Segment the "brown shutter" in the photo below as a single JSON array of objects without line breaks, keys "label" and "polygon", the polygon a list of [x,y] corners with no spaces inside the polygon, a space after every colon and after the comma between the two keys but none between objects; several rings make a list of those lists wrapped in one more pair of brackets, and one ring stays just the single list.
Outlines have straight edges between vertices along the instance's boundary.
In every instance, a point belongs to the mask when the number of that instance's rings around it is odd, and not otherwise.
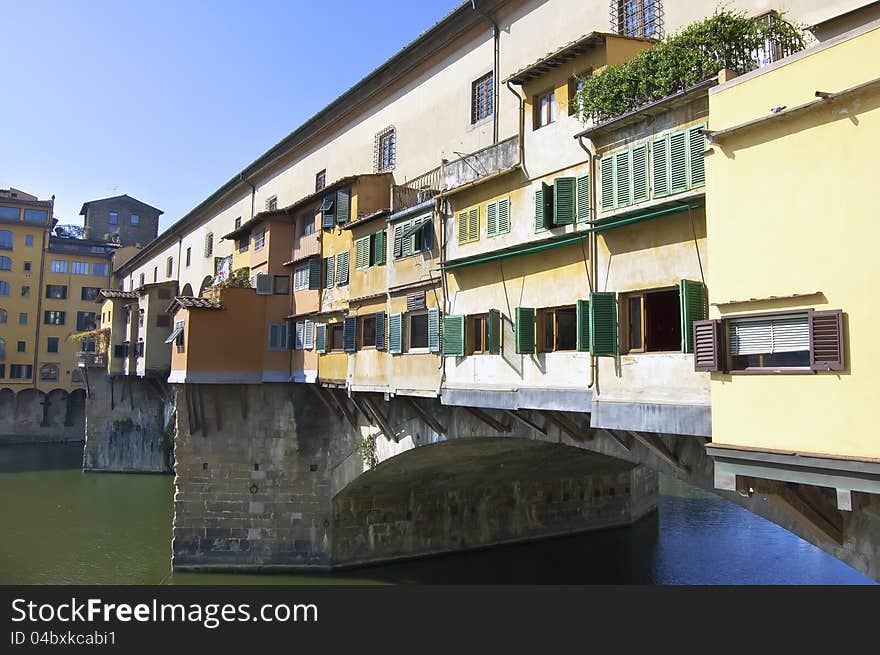
[{"label": "brown shutter", "polygon": [[415,311],[425,309],[426,305],[426,295],[425,291],[420,291],[407,294],[407,311]]},{"label": "brown shutter", "polygon": [[695,371],[709,372],[723,370],[724,350],[723,345],[722,320],[701,320],[693,322],[694,366]]},{"label": "brown shutter", "polygon": [[810,365],[812,370],[819,371],[839,371],[845,369],[845,359],[843,337],[843,319],[841,310],[811,311],[809,324],[810,336]]}]

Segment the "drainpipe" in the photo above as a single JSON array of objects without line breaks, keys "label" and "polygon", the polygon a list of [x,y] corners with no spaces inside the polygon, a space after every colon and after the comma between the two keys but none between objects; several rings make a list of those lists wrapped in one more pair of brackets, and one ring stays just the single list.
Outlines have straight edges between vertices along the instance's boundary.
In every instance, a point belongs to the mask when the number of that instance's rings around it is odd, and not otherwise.
[{"label": "drainpipe", "polygon": [[240,175],[240,180],[251,187],[251,208],[250,217],[252,220],[254,216],[255,202],[255,185],[251,182],[245,178],[244,171]]},{"label": "drainpipe", "polygon": [[[54,226],[54,194],[50,216],[50,221],[48,229],[43,233],[42,240],[43,241],[40,256],[40,267],[38,281],[38,288],[35,290],[37,294],[37,303],[34,351],[32,369],[32,386],[36,389],[38,385],[38,358],[40,350],[40,328],[42,321],[41,317],[44,273],[45,264],[48,257],[48,248],[51,231]],[[59,367],[59,379],[61,374]],[[48,400],[48,393],[45,399]]]},{"label": "drainpipe", "polygon": [[[590,182],[590,198],[594,201],[590,203],[589,211],[590,215],[589,224],[594,226],[596,219],[597,187],[595,157],[592,151],[583,141],[583,137],[578,137],[578,143],[587,154],[588,160],[588,170]],[[596,233],[592,229],[589,233],[590,273],[594,288],[598,288],[597,237]],[[590,377],[588,388],[592,388],[598,379],[597,357],[591,354]]]},{"label": "drainpipe", "polygon": [[175,296],[179,294],[181,289],[180,284],[181,274],[180,276],[181,270],[182,242],[182,235],[178,235],[178,248],[177,267],[177,271],[176,281],[177,283]]},{"label": "drainpipe", "polygon": [[524,128],[525,110],[524,108],[525,98],[518,93],[512,86],[510,80],[506,84],[508,89],[517,99],[519,106],[518,142],[519,154],[519,164],[525,171],[524,144]]},{"label": "drainpipe", "polygon": [[498,104],[499,96],[498,89],[499,83],[500,37],[499,28],[496,21],[482,10],[477,8],[475,0],[471,0],[472,9],[481,15],[492,24],[493,32],[494,51],[493,62],[493,145],[498,143],[499,139],[499,117]]}]

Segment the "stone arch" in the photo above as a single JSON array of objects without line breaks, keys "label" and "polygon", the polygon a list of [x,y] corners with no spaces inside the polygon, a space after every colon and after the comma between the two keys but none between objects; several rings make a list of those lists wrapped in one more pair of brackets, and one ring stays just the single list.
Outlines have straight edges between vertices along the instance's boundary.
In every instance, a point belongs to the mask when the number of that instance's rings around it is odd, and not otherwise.
[{"label": "stone arch", "polygon": [[186,297],[190,297],[193,295],[193,291],[192,286],[188,283],[186,284],[185,284],[181,293],[181,295]]},{"label": "stone arch", "polygon": [[38,431],[41,426],[43,415],[43,407],[42,402],[44,398],[44,394],[39,390],[32,388],[28,388],[18,392],[16,400],[15,421],[16,432],[26,433]]},{"label": "stone arch", "polygon": [[199,296],[201,296],[207,288],[211,287],[213,282],[213,276],[206,276],[201,283],[199,292]]},{"label": "stone arch", "polygon": [[0,390],[0,434],[11,434],[14,432],[13,428],[15,419],[16,397],[15,391],[10,388],[4,388]]},{"label": "stone arch", "polygon": [[46,396],[46,401],[49,403],[46,415],[48,424],[44,427],[59,428],[63,428],[65,424],[65,420],[67,412],[68,392],[63,389],[57,388],[50,391]]},{"label": "stone arch", "polygon": [[78,426],[85,425],[86,390],[80,388],[73,391],[69,394],[68,403],[68,408],[67,425]]}]

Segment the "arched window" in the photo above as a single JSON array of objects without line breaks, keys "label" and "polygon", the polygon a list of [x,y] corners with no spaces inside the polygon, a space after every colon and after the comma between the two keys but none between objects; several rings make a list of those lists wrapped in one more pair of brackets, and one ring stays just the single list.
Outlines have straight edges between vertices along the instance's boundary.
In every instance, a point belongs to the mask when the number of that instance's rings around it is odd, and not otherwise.
[{"label": "arched window", "polygon": [[13,250],[13,235],[11,231],[5,230],[0,230],[0,250]]},{"label": "arched window", "polygon": [[0,256],[0,270],[5,271],[11,271],[12,265],[11,258],[4,256]]},{"label": "arched window", "polygon": [[0,338],[0,360],[5,360],[6,350],[6,343],[4,339]]},{"label": "arched window", "polygon": [[7,322],[7,311],[3,309],[0,309],[0,324],[6,324]]},{"label": "arched window", "polygon": [[49,381],[54,381],[58,380],[59,372],[59,367],[54,364],[43,364],[40,368],[39,374],[40,376],[40,380]]}]

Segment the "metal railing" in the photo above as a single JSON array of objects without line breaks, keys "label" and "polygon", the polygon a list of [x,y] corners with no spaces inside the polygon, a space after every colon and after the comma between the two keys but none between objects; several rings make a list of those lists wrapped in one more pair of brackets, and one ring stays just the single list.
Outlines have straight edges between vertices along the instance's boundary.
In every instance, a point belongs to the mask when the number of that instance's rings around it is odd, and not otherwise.
[{"label": "metal railing", "polygon": [[442,191],[442,182],[441,167],[438,167],[400,185],[392,185],[392,204],[391,208],[393,212],[401,211],[420,204],[437,196]]},{"label": "metal railing", "polygon": [[106,353],[80,351],[76,353],[76,359],[79,367],[102,367],[107,365],[107,357]]}]

